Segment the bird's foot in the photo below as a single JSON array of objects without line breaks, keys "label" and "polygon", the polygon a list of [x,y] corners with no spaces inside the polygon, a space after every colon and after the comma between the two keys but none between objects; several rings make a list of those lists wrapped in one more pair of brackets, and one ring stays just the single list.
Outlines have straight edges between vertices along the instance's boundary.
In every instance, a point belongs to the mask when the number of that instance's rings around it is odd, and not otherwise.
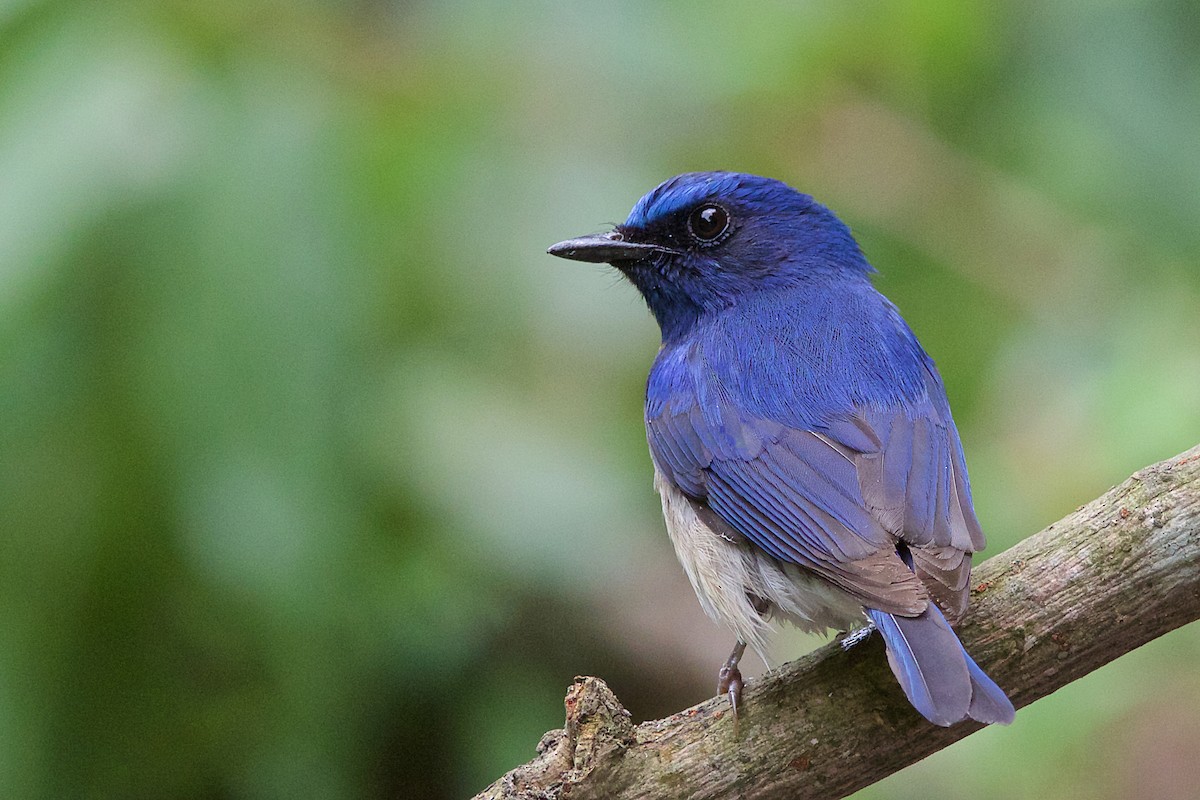
[{"label": "bird's foot", "polygon": [[718,695],[728,695],[735,721],[738,717],[741,694],[744,684],[743,678],[737,666],[726,664],[721,669],[719,673],[718,690]]},{"label": "bird's foot", "polygon": [[869,639],[876,629],[873,622],[869,622],[864,626],[856,629],[846,634],[842,639],[840,643],[843,651],[847,651],[859,644]]},{"label": "bird's foot", "polygon": [[730,702],[733,716],[736,736],[739,714],[739,709],[744,681],[739,669],[738,665],[747,645],[739,641],[725,663],[719,671],[718,686],[718,695],[728,695]]}]

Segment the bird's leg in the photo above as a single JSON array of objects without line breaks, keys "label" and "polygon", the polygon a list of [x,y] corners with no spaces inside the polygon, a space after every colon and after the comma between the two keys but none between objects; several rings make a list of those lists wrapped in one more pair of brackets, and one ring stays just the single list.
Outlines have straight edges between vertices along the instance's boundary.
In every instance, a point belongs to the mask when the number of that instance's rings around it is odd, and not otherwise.
[{"label": "bird's leg", "polygon": [[[747,646],[746,642],[738,640],[728,659],[719,671],[718,688],[718,696],[728,694],[732,710],[736,736],[740,700],[744,682],[738,666]],[[771,602],[765,599],[747,591],[746,596],[757,613],[764,615],[768,614],[771,608]]]},{"label": "bird's leg", "polygon": [[743,685],[743,678],[738,668],[738,664],[748,644],[739,640],[725,663],[719,671],[718,690],[718,695],[728,694],[731,704],[735,727],[738,719],[738,711]]},{"label": "bird's leg", "polygon": [[856,629],[846,634],[842,639],[840,644],[844,652],[859,644],[868,640],[872,634],[876,629],[873,622],[868,621],[866,625]]}]

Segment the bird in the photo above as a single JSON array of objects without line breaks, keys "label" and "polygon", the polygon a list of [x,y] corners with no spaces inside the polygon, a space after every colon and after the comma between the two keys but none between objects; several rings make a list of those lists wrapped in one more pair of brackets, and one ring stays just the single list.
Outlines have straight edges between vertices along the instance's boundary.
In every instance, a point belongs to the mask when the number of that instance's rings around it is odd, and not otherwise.
[{"label": "bird", "polygon": [[737,643],[718,673],[718,695],[728,695],[736,722],[744,681],[738,666],[747,646],[764,655],[777,622],[786,621],[807,632],[852,631],[848,642],[881,633],[889,665],[911,705],[933,725],[949,726],[969,718],[984,723],[1010,724],[1016,711],[1004,691],[971,659],[952,628],[967,610],[972,555],[986,545],[973,505],[965,458],[940,373],[894,304],[873,287],[871,266],[847,225],[822,203],[779,180],[734,172],[688,172],[668,179],[638,200],[626,220],[609,231],[558,242],[546,252],[569,260],[610,264],[637,288],[660,327],[662,340],[646,383],[645,427],[668,536],[706,614],[732,631]]}]

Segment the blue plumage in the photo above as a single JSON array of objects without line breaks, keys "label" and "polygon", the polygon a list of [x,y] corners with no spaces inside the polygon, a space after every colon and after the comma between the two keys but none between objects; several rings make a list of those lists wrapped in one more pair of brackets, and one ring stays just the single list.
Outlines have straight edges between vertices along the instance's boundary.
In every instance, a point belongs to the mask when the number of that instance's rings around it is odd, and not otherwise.
[{"label": "blue plumage", "polygon": [[[614,233],[563,242],[550,250],[564,257],[613,263],[640,289],[662,329],[663,345],[648,376],[645,424],[671,537],[706,610],[738,632],[739,648],[763,642],[761,612],[770,610],[808,629],[849,626],[864,611],[884,636],[892,668],[914,707],[935,724],[948,725],[969,716],[987,722],[1009,722],[1014,710],[1002,691],[970,660],[949,625],[966,611],[970,556],[985,543],[972,507],[964,458],[939,374],[894,306],[872,287],[869,266],[845,225],[821,204],[777,181],[733,173],[693,173],[674,177],[646,195]],[[723,674],[737,675],[738,648]]]}]

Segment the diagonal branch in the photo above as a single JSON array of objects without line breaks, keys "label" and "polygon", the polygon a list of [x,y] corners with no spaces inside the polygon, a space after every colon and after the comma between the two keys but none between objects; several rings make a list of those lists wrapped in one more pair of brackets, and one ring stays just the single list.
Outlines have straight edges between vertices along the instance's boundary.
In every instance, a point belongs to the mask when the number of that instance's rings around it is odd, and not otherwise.
[{"label": "diagonal branch", "polygon": [[[743,713],[736,733],[725,699],[713,699],[667,718],[635,725],[602,680],[580,677],[568,691],[566,728],[544,735],[535,760],[512,771],[477,796],[476,800],[584,798],[838,798],[879,780],[980,729],[976,722],[941,729],[926,722],[909,706],[888,669],[879,637],[845,652],[835,643],[771,672],[745,687]],[[1183,454],[1143,469],[1116,488],[976,569],[971,612],[958,630],[966,648],[1021,708],[1169,631],[1200,617],[1200,445]]]}]

